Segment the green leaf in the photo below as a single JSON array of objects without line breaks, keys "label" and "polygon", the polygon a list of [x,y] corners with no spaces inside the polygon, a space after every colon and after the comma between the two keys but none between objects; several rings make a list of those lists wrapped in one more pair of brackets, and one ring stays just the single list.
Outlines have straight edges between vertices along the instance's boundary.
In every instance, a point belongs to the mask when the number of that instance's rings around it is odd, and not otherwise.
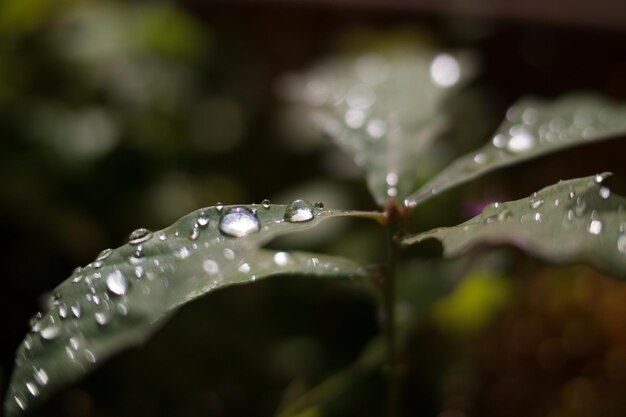
[{"label": "green leaf", "polygon": [[390,198],[404,199],[415,187],[420,159],[425,159],[426,151],[447,126],[447,120],[441,104],[471,73],[468,57],[436,52],[422,47],[397,47],[380,51],[373,51],[355,56],[328,60],[304,74],[292,77],[286,85],[288,99],[303,106],[315,127],[330,136],[366,173],[368,186],[377,203],[382,205]]},{"label": "green leaf", "polygon": [[506,117],[489,143],[478,150],[465,155],[455,161],[405,200],[405,206],[414,207],[435,195],[497,169],[567,148],[607,139],[626,133],[626,106],[608,100],[596,95],[575,94],[566,96],[552,103],[536,98],[522,99],[508,110]]},{"label": "green leaf", "polygon": [[30,331],[16,352],[16,364],[5,402],[6,416],[15,416],[37,404],[57,389],[77,379],[108,357],[125,348],[143,342],[183,304],[214,290],[230,285],[254,281],[271,275],[300,273],[333,278],[362,278],[366,275],[356,263],[341,258],[298,252],[290,253],[259,249],[274,237],[315,227],[323,220],[341,216],[380,218],[378,213],[324,210],[301,199],[289,205],[254,205],[204,208],[185,216],[169,227],[153,233],[141,228],[132,233],[127,244],[116,249],[103,251],[96,260],[83,268],[77,268],[69,278],[53,290],[48,310],[32,318]]},{"label": "green leaf", "polygon": [[498,244],[512,244],[536,256],[552,262],[565,263],[588,262],[616,276],[626,277],[626,199],[613,193],[601,183],[610,173],[560,182],[544,189],[527,198],[511,202],[495,203],[489,206],[478,216],[458,226],[441,228],[402,239],[401,244],[410,245],[432,237],[442,241],[445,256],[456,256],[481,243]]}]

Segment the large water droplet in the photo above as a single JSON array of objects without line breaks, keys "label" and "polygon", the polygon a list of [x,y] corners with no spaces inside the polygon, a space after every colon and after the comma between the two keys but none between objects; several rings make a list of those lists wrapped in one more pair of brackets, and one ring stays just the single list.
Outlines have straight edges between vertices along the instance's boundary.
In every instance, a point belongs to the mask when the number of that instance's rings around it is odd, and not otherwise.
[{"label": "large water droplet", "polygon": [[305,222],[313,219],[314,215],[314,206],[310,202],[301,199],[297,199],[290,203],[286,208],[284,218],[286,221],[293,222]]},{"label": "large water droplet", "polygon": [[599,235],[602,231],[603,225],[601,221],[599,220],[593,220],[589,223],[588,228],[588,232],[591,234],[595,235]]},{"label": "large water droplet", "polygon": [[40,334],[41,338],[45,340],[53,340],[57,338],[60,334],[61,332],[61,328],[55,325],[51,325],[42,329],[41,328]]},{"label": "large water droplet", "polygon": [[142,243],[148,240],[152,237],[152,232],[149,230],[144,228],[140,228],[135,230],[129,235],[128,242],[132,245],[137,245]]},{"label": "large water droplet", "polygon": [[511,137],[507,143],[506,147],[509,152],[516,153],[521,153],[526,152],[533,148],[535,141],[534,137],[528,130],[521,126],[517,125],[511,128]]},{"label": "large water droplet", "polygon": [[274,254],[273,258],[273,262],[278,266],[286,266],[289,260],[289,254],[285,252],[278,252]]},{"label": "large water droplet", "polygon": [[256,216],[249,210],[243,207],[236,207],[227,212],[221,219],[219,223],[219,230],[225,235],[239,238],[258,231],[260,228],[260,223]]},{"label": "large water droplet", "polygon": [[122,296],[120,295],[125,295],[128,289],[128,282],[122,273],[118,270],[111,273],[107,276],[106,281],[106,285],[109,291],[115,295]]}]

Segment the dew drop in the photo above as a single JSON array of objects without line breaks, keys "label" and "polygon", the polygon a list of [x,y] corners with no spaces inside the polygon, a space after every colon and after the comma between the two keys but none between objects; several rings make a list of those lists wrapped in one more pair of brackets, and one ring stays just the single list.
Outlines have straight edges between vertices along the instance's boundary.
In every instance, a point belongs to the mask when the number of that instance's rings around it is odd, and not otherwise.
[{"label": "dew drop", "polygon": [[31,395],[35,397],[39,395],[39,390],[37,386],[31,382],[28,382],[25,384],[27,389],[30,393]]},{"label": "dew drop", "polygon": [[21,399],[17,396],[14,396],[14,399],[17,404],[22,411],[26,410],[26,405],[25,401]]},{"label": "dew drop", "polygon": [[44,328],[40,331],[40,335],[42,339],[47,340],[53,340],[57,338],[60,334],[61,333],[61,329],[59,326],[51,325],[45,328]]},{"label": "dew drop", "polygon": [[498,213],[497,218],[499,222],[505,221],[511,218],[512,217],[512,213],[507,209],[505,209]]},{"label": "dew drop", "polygon": [[132,245],[138,245],[148,240],[152,237],[152,232],[149,230],[144,228],[140,228],[135,230],[129,235],[128,239],[128,243]]},{"label": "dew drop", "polygon": [[217,202],[215,206],[215,210],[216,208],[217,212],[221,212],[222,211],[224,206],[223,207],[223,203],[219,202]]},{"label": "dew drop", "polygon": [[273,257],[273,262],[278,266],[286,266],[289,260],[289,254],[285,252],[277,252]]},{"label": "dew drop", "polygon": [[314,207],[309,201],[298,199],[291,202],[286,208],[285,212],[284,219],[289,222],[304,222],[312,220],[314,216]]},{"label": "dew drop", "polygon": [[214,275],[218,273],[220,269],[218,263],[215,261],[211,259],[206,259],[203,263],[202,265],[205,272],[209,275]]},{"label": "dew drop", "polygon": [[576,202],[576,206],[574,210],[574,211],[577,216],[583,216],[586,210],[586,201],[579,197]]},{"label": "dew drop", "polygon": [[269,209],[271,205],[271,203],[269,199],[266,199],[262,200],[261,204],[264,209]]},{"label": "dew drop", "polygon": [[249,210],[243,207],[236,207],[227,212],[221,219],[219,223],[219,229],[221,233],[227,236],[236,237],[238,238],[246,236],[251,233],[257,232],[260,228],[260,223],[256,216]]},{"label": "dew drop", "polygon": [[96,363],[96,358],[94,354],[89,350],[85,349],[84,354],[85,357],[87,361],[93,364],[94,363]]},{"label": "dew drop", "polygon": [[314,208],[318,210],[323,210],[325,207],[323,202],[318,201],[314,203]]},{"label": "dew drop", "polygon": [[225,259],[229,260],[233,260],[235,257],[235,253],[232,249],[226,248],[223,251],[223,255]]},{"label": "dew drop", "polygon": [[49,380],[48,376],[45,370],[42,368],[33,367],[35,380],[41,385],[43,386],[47,385],[47,384]]},{"label": "dew drop", "polygon": [[109,318],[105,313],[101,312],[97,312],[96,314],[95,312],[94,318],[97,324],[101,326],[108,324],[109,320]]},{"label": "dew drop", "polygon": [[530,206],[532,209],[536,209],[540,207],[545,202],[542,200],[536,200],[531,203]]},{"label": "dew drop", "polygon": [[599,195],[601,198],[606,200],[607,199],[610,197],[611,193],[610,189],[606,187],[601,187],[599,190]]},{"label": "dew drop", "polygon": [[602,231],[603,225],[601,221],[597,220],[593,220],[589,223],[588,228],[588,232],[591,234],[595,235],[599,235]]},{"label": "dew drop", "polygon": [[190,240],[196,240],[199,236],[199,230],[197,227],[193,227],[189,237]]},{"label": "dew drop", "polygon": [[63,304],[59,306],[59,311],[58,311],[60,319],[66,319],[68,314],[67,307],[65,304]]},{"label": "dew drop", "polygon": [[621,234],[618,238],[617,243],[617,247],[618,251],[624,254],[626,254],[626,234]]},{"label": "dew drop", "polygon": [[135,277],[139,279],[143,277],[145,274],[145,270],[143,266],[139,265],[135,267]]},{"label": "dew drop", "polygon": [[507,143],[506,147],[509,152],[516,153],[523,153],[528,151],[533,148],[535,140],[532,134],[526,129],[517,125],[511,128],[511,137]]},{"label": "dew drop", "polygon": [[111,255],[112,251],[112,249],[108,248],[110,249],[106,249],[100,252],[96,258],[96,261],[102,261],[109,257]]},{"label": "dew drop", "polygon": [[74,317],[78,319],[79,318],[81,317],[81,313],[82,309],[81,310],[81,306],[78,302],[73,305],[70,308]]},{"label": "dew drop", "polygon": [[250,271],[250,267],[248,263],[243,263],[238,269],[239,272],[244,273],[249,273]]},{"label": "dew drop", "polygon": [[128,282],[122,273],[118,270],[111,273],[107,276],[106,280],[106,284],[107,288],[112,294],[120,296],[125,295],[128,289]]},{"label": "dew drop", "polygon": [[203,215],[200,215],[196,221],[196,222],[199,228],[205,228],[209,223],[209,219],[207,216]]}]

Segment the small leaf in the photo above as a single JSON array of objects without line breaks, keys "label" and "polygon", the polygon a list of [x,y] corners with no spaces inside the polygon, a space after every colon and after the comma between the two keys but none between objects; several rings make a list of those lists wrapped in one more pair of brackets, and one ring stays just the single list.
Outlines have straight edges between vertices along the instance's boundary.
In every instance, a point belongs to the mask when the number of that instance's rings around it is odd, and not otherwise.
[{"label": "small leaf", "polygon": [[441,106],[445,98],[469,77],[471,72],[468,57],[436,52],[426,48],[398,47],[390,50],[370,52],[353,57],[339,58],[325,62],[306,73],[289,79],[285,95],[294,102],[304,106],[314,125],[333,139],[365,171],[369,188],[377,203],[382,205],[390,198],[403,198],[414,188],[417,177],[416,163],[447,125],[447,120]]},{"label": "small leaf", "polygon": [[464,183],[496,169],[514,164],[567,148],[607,139],[626,133],[626,106],[609,101],[599,96],[575,94],[566,96],[552,103],[534,98],[523,99],[508,110],[505,119],[489,143],[478,150],[459,158],[405,200],[405,206],[414,207],[433,196],[453,187]]},{"label": "small leaf", "polygon": [[288,206],[267,204],[225,207],[219,206],[202,209],[185,216],[168,228],[153,233],[145,229],[138,229],[131,234],[128,244],[116,249],[103,251],[95,261],[83,268],[77,268],[69,278],[55,289],[47,311],[34,317],[31,322],[32,328],[16,352],[16,363],[5,402],[6,416],[15,416],[37,404],[56,390],[80,377],[108,357],[125,348],[143,342],[183,304],[216,289],[235,284],[251,282],[271,275],[299,273],[330,277],[360,278],[366,275],[357,264],[341,258],[298,252],[290,253],[259,249],[274,237],[314,227],[325,219],[341,216],[377,217],[381,214],[327,210],[299,201]]},{"label": "small leaf", "polygon": [[601,182],[610,174],[602,174],[594,176],[560,182],[535,193],[530,197],[512,202],[496,203],[489,206],[478,216],[458,226],[441,228],[405,238],[400,243],[410,245],[432,237],[442,241],[445,256],[456,256],[481,243],[499,244],[505,243],[514,245],[538,257],[557,263],[589,262],[617,276],[626,277],[626,199],[612,194]]}]

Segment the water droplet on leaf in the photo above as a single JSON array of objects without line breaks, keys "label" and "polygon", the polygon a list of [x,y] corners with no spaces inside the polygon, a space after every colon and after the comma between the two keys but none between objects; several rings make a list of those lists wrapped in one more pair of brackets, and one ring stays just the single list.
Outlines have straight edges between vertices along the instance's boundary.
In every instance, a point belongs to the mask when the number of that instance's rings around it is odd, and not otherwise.
[{"label": "water droplet on leaf", "polygon": [[262,200],[261,204],[264,209],[269,209],[271,205],[271,203],[269,199],[266,199]]},{"label": "water droplet on leaf", "polygon": [[290,203],[286,208],[284,218],[286,221],[293,222],[305,222],[313,219],[314,215],[314,206],[310,202],[301,199],[297,199]]},{"label": "water droplet on leaf", "polygon": [[125,295],[128,289],[128,282],[122,273],[118,270],[111,273],[107,276],[106,281],[106,285],[108,290],[113,294],[118,296]]},{"label": "water droplet on leaf", "polygon": [[249,210],[243,207],[236,207],[227,212],[221,219],[219,223],[219,230],[223,235],[241,238],[251,233],[257,232],[260,228],[260,223],[256,216]]},{"label": "water droplet on leaf", "polygon": [[152,232],[147,229],[143,228],[140,228],[135,230],[130,234],[128,239],[128,243],[132,245],[138,245],[148,240],[152,237]]}]

